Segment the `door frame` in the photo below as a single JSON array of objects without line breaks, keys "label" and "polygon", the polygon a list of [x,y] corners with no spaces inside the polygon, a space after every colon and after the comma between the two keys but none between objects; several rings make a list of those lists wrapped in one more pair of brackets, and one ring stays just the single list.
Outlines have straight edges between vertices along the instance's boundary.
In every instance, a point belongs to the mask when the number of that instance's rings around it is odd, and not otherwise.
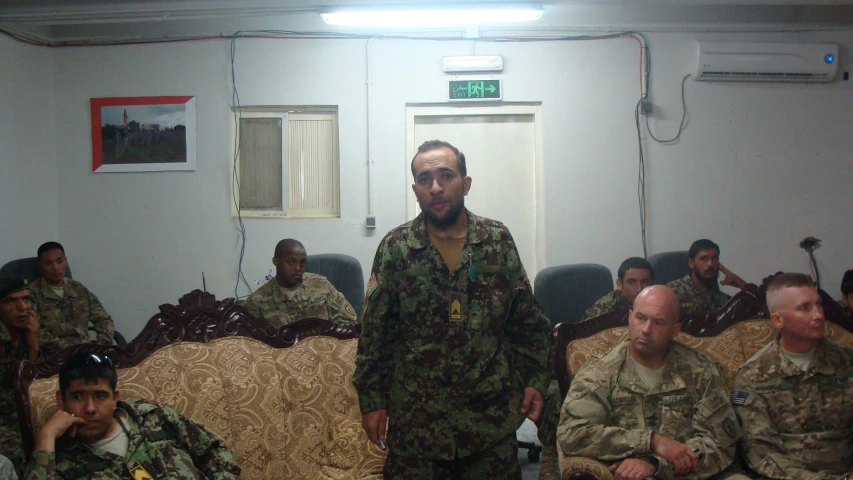
[{"label": "door frame", "polygon": [[[406,171],[405,185],[409,186],[413,183],[411,178],[410,163],[416,152],[419,145],[415,145],[415,123],[417,117],[492,115],[529,115],[533,117],[534,131],[534,188],[535,192],[534,203],[534,225],[536,241],[534,247],[535,265],[525,267],[531,282],[538,271],[546,266],[546,230],[544,176],[544,164],[541,102],[508,102],[504,103],[473,104],[469,103],[406,103]],[[412,189],[406,187],[406,211],[407,221],[413,219],[420,211]]]}]

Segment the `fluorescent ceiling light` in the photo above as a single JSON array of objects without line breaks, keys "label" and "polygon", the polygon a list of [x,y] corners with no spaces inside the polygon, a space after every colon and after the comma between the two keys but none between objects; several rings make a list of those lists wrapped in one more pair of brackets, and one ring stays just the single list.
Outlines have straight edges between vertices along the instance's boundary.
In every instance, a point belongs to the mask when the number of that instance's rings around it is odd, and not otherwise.
[{"label": "fluorescent ceiling light", "polygon": [[491,23],[512,23],[537,20],[541,18],[544,11],[540,5],[502,5],[500,6],[473,6],[422,8],[380,9],[363,9],[339,10],[320,14],[324,21],[331,25],[356,26],[421,27],[430,26],[475,25]]}]

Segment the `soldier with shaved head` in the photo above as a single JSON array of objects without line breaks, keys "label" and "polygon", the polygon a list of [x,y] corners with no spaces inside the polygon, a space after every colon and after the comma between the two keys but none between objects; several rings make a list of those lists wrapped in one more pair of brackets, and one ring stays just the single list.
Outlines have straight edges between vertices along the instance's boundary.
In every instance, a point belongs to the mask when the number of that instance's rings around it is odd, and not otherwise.
[{"label": "soldier with shaved head", "polygon": [[732,400],[744,427],[743,449],[748,467],[763,478],[780,479],[824,480],[846,478],[853,470],[853,409],[850,402],[853,397],[853,349],[839,345],[825,338],[826,327],[821,298],[810,276],[799,273],[782,273],[768,283],[767,301],[771,322],[779,332],[778,338],[760,350],[740,368],[737,374]]},{"label": "soldier with shaved head", "polygon": [[643,290],[635,300],[629,316],[628,337],[604,356],[588,361],[574,377],[562,409],[557,442],[564,456],[586,457],[607,463],[617,480],[640,480],[650,477],[666,479],[746,478],[741,475],[724,473],[734,459],[736,443],[741,433],[720,368],[713,360],[687,346],[673,340],[680,330],[678,297],[666,286],[652,286]]},{"label": "soldier with shaved head", "polygon": [[357,316],[353,308],[343,295],[324,276],[306,272],[307,254],[305,247],[298,241],[293,239],[283,239],[276,245],[272,262],[276,268],[276,276],[248,297],[246,307],[255,318],[270,325],[281,326],[306,318],[320,318],[340,324],[356,324]]}]

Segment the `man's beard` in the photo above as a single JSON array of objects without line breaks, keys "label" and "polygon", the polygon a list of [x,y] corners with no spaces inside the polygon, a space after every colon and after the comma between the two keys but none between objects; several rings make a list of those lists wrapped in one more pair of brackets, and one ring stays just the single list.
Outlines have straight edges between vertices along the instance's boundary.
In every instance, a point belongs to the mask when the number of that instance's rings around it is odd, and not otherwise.
[{"label": "man's beard", "polygon": [[464,198],[460,202],[448,210],[444,218],[439,218],[429,210],[422,208],[422,210],[429,221],[434,225],[440,227],[444,227],[452,225],[457,221],[461,213],[464,209]]},{"label": "man's beard", "polygon": [[718,279],[716,275],[710,278],[703,277],[700,271],[694,268],[694,275],[697,279],[708,291],[719,292],[720,288],[718,281]]}]

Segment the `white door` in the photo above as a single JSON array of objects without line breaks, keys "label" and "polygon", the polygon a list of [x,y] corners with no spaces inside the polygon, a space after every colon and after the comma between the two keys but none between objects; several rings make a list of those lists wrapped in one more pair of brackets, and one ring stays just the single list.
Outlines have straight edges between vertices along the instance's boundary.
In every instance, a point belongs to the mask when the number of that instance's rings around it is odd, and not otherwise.
[{"label": "white door", "polygon": [[[544,211],[542,186],[541,124],[540,106],[536,105],[506,105],[478,107],[434,106],[407,106],[407,163],[413,157],[419,145],[428,140],[438,139],[449,142],[466,155],[467,174],[472,177],[472,186],[465,200],[465,206],[475,214],[503,222],[512,233],[528,276],[532,280],[540,267],[544,265]],[[408,220],[412,219],[421,212],[413,192],[409,187],[407,197]],[[410,169],[407,164],[407,186],[413,183]]]}]

